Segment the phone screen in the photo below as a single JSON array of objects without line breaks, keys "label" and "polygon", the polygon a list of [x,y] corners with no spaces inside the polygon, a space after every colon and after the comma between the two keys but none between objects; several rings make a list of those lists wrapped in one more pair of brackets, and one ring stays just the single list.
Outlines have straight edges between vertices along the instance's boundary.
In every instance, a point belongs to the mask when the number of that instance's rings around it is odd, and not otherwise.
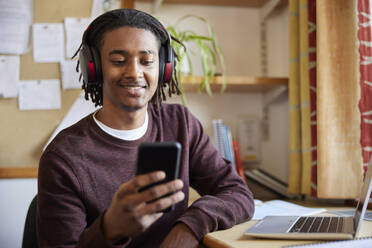
[{"label": "phone screen", "polygon": [[[141,144],[138,149],[137,166],[137,170],[136,175],[146,174],[151,172],[158,171],[164,171],[166,174],[166,178],[160,182],[148,185],[139,190],[142,191],[156,185],[161,184],[177,179],[179,176],[179,169],[181,150],[181,144],[177,142],[146,142]],[[163,211],[167,212],[173,210],[174,206],[173,206]]]}]

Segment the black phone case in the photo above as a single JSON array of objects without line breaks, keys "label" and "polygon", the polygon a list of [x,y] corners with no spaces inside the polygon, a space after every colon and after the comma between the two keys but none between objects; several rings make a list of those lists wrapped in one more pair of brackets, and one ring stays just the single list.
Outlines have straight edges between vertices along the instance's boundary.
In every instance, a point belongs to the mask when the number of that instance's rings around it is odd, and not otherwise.
[{"label": "black phone case", "polygon": [[[156,171],[164,171],[166,174],[166,178],[160,182],[148,185],[139,190],[142,191],[156,185],[165,183],[179,178],[179,171],[181,151],[181,144],[177,142],[146,142],[141,144],[138,149],[137,162],[137,170],[136,175],[144,174]],[[164,212],[168,212],[174,209],[174,204],[173,206],[161,211]],[[169,193],[162,198],[170,195]]]}]

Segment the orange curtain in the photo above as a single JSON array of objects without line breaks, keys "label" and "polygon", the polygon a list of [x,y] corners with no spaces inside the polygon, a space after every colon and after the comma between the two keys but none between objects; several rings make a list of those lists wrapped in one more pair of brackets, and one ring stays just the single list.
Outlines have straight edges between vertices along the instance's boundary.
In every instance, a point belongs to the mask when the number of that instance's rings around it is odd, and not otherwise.
[{"label": "orange curtain", "polygon": [[357,39],[357,1],[342,0],[317,0],[317,117],[318,161],[318,197],[325,198],[355,198],[359,196],[362,177],[362,163],[360,137],[360,114],[358,103],[360,98],[359,75],[359,57]]}]

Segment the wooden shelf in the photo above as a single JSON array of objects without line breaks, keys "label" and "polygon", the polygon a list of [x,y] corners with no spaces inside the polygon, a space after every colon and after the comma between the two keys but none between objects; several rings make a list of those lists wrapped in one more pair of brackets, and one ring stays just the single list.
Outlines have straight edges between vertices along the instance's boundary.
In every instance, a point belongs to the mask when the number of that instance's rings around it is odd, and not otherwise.
[{"label": "wooden shelf", "polygon": [[[200,5],[217,6],[221,6],[240,7],[247,7],[258,8],[262,7],[269,2],[271,1],[269,0],[162,0],[162,3],[179,4],[189,4]],[[130,0],[129,3],[130,1],[137,2],[154,2],[157,0]],[[288,3],[288,0],[280,0],[280,5],[284,5]],[[123,2],[127,1],[129,0],[123,0],[125,1]]]},{"label": "wooden shelf", "polygon": [[38,168],[36,167],[22,167],[14,168],[8,167],[10,168],[0,168],[0,178],[37,178],[38,174]]},{"label": "wooden shelf", "polygon": [[[219,6],[224,6],[243,7],[261,7],[265,5],[270,0],[228,0],[230,1],[224,0],[163,0],[162,3],[181,4],[193,4],[198,5]],[[135,2],[153,2],[156,0],[135,0]]]},{"label": "wooden shelf", "polygon": [[[282,86],[288,86],[288,78],[270,77],[261,77],[239,76],[227,76],[227,86],[225,92],[233,93],[254,92],[266,92]],[[198,88],[202,78],[201,76],[185,76],[182,80],[182,85],[185,92],[198,92]],[[217,93],[220,92],[222,83],[222,77],[216,77],[211,84],[212,91]]]}]

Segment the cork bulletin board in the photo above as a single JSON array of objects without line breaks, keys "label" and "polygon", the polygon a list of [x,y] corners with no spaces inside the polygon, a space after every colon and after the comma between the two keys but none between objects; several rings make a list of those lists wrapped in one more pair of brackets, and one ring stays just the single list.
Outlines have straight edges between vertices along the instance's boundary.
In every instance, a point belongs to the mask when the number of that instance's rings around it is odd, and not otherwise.
[{"label": "cork bulletin board", "polygon": [[[61,109],[51,110],[42,110],[22,111],[18,109],[18,98],[4,99],[0,99],[0,111],[1,115],[0,122],[0,168],[3,172],[5,168],[10,169],[26,168],[26,171],[38,167],[39,160],[42,153],[42,149],[73,103],[80,93],[78,88],[73,90],[61,90],[61,101],[62,105]],[[91,11],[92,0],[34,0],[34,4],[33,23],[63,23],[65,17],[78,17],[85,18],[90,17]],[[36,63],[33,61],[32,46],[32,40],[30,48],[27,54],[20,56],[20,80],[57,79],[61,80],[60,66],[59,63]]]}]

